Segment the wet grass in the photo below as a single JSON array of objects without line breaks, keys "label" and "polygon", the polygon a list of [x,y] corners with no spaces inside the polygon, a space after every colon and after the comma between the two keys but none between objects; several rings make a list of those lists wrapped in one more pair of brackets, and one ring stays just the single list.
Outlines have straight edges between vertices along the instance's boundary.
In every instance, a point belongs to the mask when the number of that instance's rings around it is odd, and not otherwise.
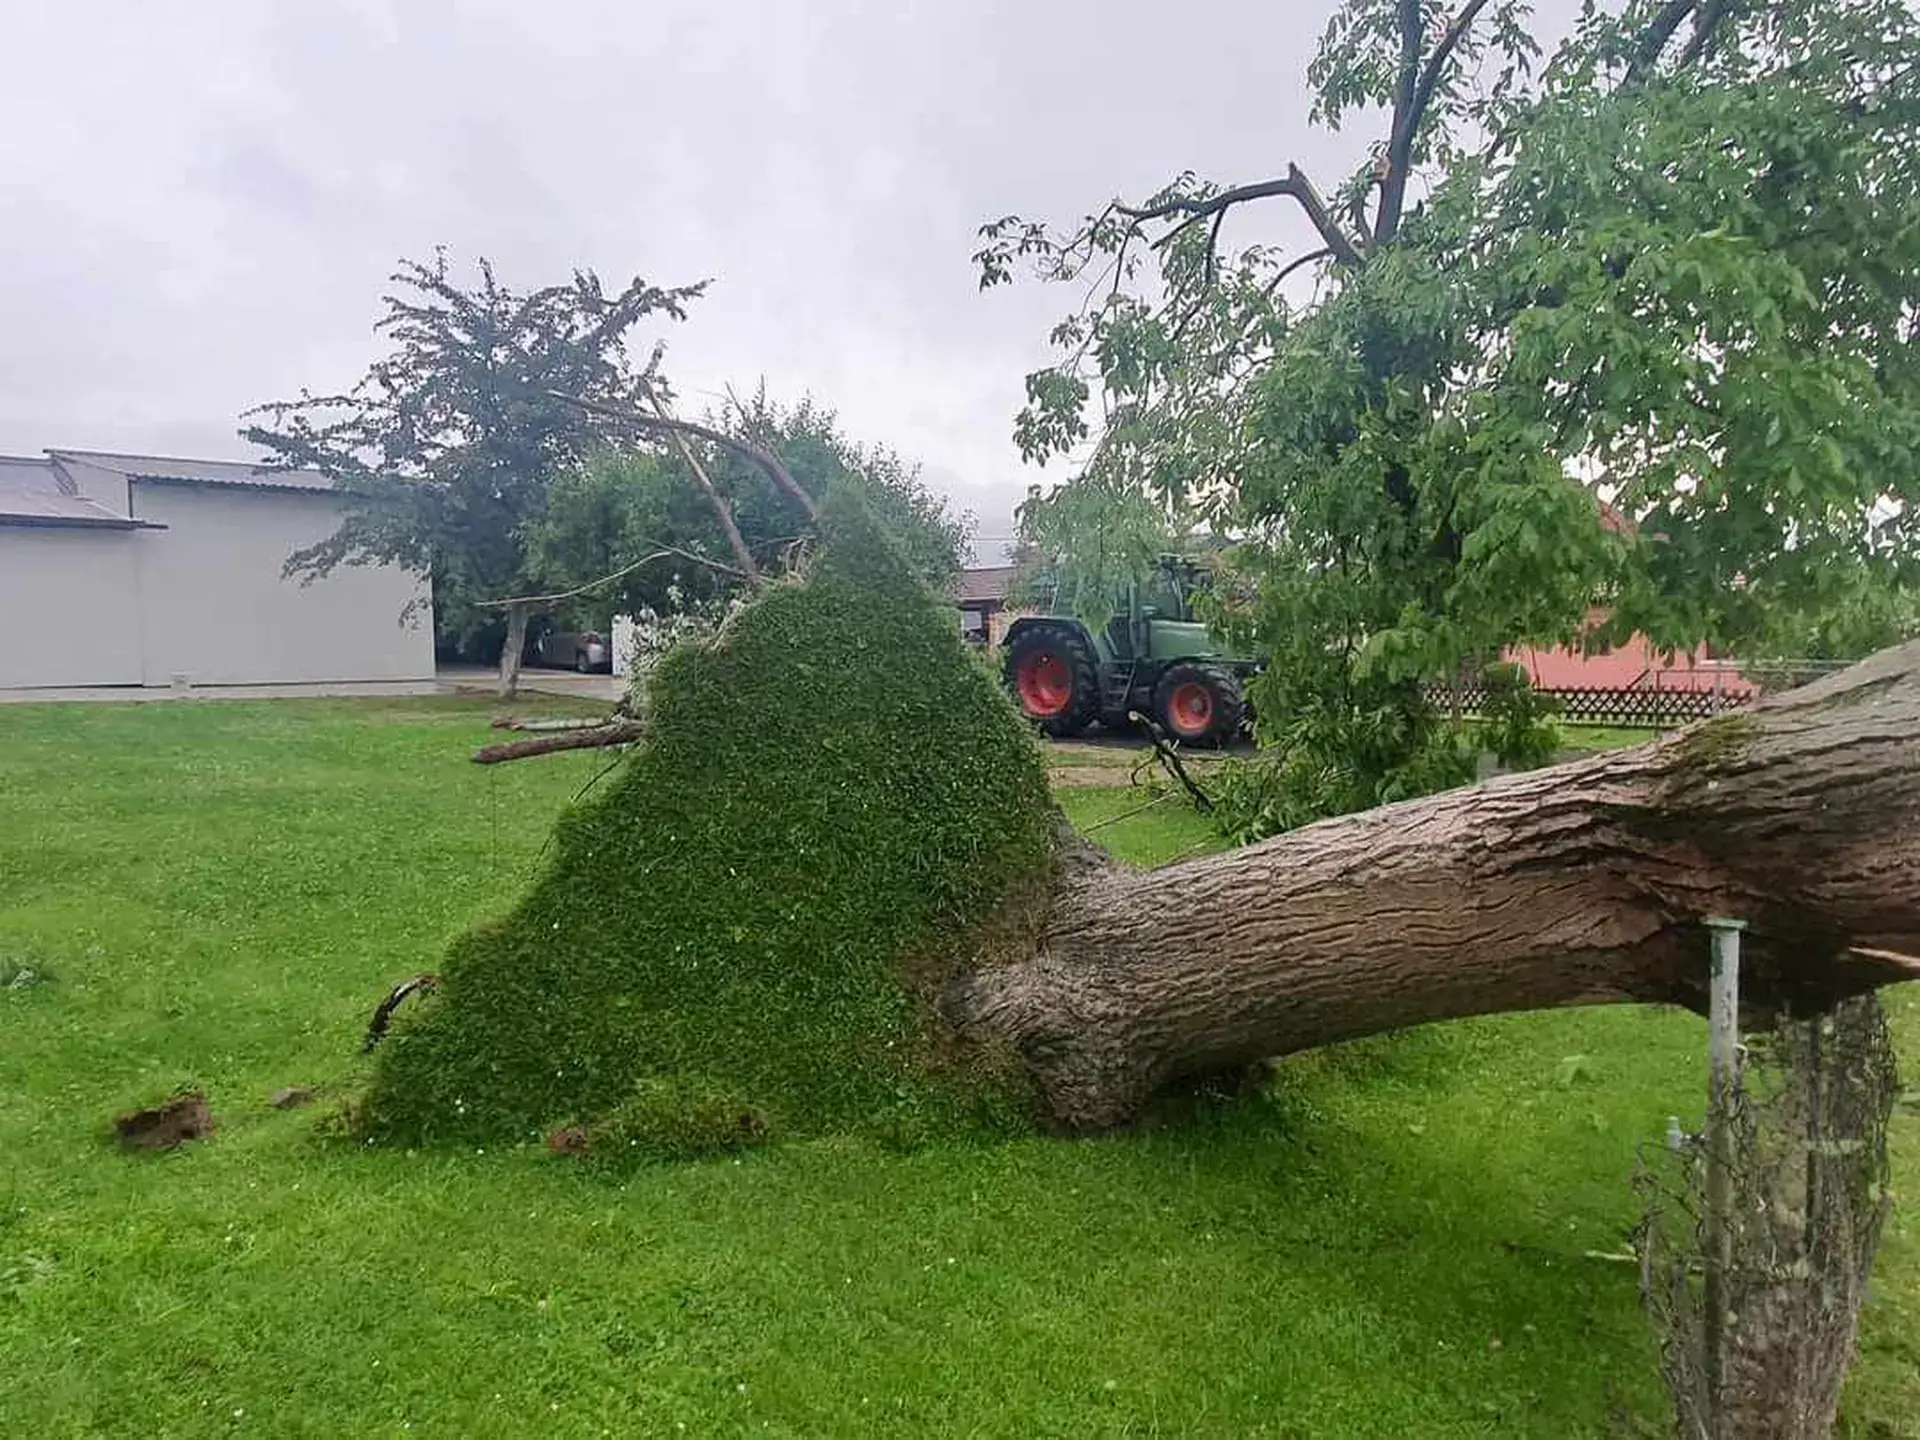
[{"label": "wet grass", "polygon": [[[510,903],[559,808],[604,762],[589,754],[484,770],[465,764],[490,710],[471,701],[66,706],[0,709],[0,963],[52,978],[0,992],[0,1435],[355,1435],[1656,1436],[1667,1427],[1632,1267],[1586,1256],[1619,1249],[1636,1212],[1628,1183],[1639,1144],[1700,1111],[1702,1027],[1676,1012],[1612,1009],[1464,1022],[1295,1058],[1267,1096],[1235,1105],[1197,1100],[1160,1124],[1094,1142],[949,1143],[904,1154],[841,1139],[598,1180],[539,1150],[361,1151],[319,1135],[315,1111],[272,1111],[265,1099],[281,1085],[345,1083],[369,1009],[394,978],[434,966],[446,937]],[[1865,1438],[1920,1433],[1920,1233],[1896,1211],[1868,1310],[1846,1433]],[[1152,864],[1209,844],[1205,823],[1172,802],[1117,819],[1146,796],[1082,789],[1062,797],[1076,819],[1123,857]],[[213,1140],[161,1157],[125,1157],[103,1138],[112,1114],[187,1083],[205,1086],[222,1125]],[[1896,1186],[1920,1181],[1920,1126],[1896,1122]],[[1905,1054],[1920,1054],[1920,995],[1888,996]]]}]

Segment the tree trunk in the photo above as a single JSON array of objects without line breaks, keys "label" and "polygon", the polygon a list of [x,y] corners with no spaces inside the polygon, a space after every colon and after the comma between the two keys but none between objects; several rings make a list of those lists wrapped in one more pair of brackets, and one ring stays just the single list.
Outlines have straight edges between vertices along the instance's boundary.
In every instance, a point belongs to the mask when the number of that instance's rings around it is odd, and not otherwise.
[{"label": "tree trunk", "polygon": [[522,665],[530,607],[524,603],[516,601],[507,604],[507,629],[499,666],[498,697],[503,700],[515,698]]},{"label": "tree trunk", "polygon": [[1704,1006],[1709,948],[1705,916],[1745,919],[1744,1000],[1756,1012],[1824,1007],[1854,993],[1920,975],[1920,641],[1808,686],[1649,745],[1311,826],[1248,848],[1149,873],[1124,868],[1072,841],[1065,842],[1055,892],[1029,959],[976,971],[946,988],[941,1009],[963,1036],[1011,1046],[1029,1064],[1060,1127],[1091,1131],[1125,1122],[1167,1081],[1341,1040],[1445,1018],[1564,1005],[1639,1001]]}]

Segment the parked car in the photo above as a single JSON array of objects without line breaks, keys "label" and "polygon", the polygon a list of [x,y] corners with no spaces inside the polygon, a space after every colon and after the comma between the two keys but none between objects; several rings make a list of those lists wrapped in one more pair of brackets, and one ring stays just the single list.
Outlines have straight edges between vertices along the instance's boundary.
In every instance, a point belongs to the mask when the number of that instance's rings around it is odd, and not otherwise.
[{"label": "parked car", "polygon": [[581,673],[611,671],[612,652],[607,634],[599,631],[573,631],[543,628],[529,643],[526,659],[529,664],[553,667],[570,668]]}]

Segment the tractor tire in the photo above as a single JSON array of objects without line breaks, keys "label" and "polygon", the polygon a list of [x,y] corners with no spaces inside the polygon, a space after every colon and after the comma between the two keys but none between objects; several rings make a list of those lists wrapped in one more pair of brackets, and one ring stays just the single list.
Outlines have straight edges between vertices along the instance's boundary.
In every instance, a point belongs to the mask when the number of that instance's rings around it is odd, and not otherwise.
[{"label": "tractor tire", "polygon": [[1047,735],[1062,738],[1080,734],[1096,718],[1100,702],[1100,682],[1094,654],[1083,632],[1073,625],[1044,623],[1026,627],[1010,644],[1005,666],[1006,682],[1022,712]]},{"label": "tractor tire", "polygon": [[1154,706],[1155,716],[1168,735],[1186,745],[1215,746],[1229,742],[1240,734],[1246,707],[1242,685],[1233,673],[1218,666],[1195,662],[1183,662],[1170,666],[1155,687]]}]

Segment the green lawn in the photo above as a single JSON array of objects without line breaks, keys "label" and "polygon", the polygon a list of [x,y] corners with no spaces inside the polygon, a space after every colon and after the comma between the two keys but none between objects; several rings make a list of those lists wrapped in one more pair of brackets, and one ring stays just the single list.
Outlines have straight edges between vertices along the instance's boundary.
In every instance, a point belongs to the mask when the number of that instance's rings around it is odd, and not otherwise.
[{"label": "green lawn", "polygon": [[[280,1085],[351,1082],[365,1014],[392,980],[433,965],[447,936],[503,905],[529,871],[557,809],[603,762],[584,754],[482,771],[464,757],[484,736],[485,706],[449,702],[0,707],[0,964],[50,970],[54,981],[0,995],[0,1435],[355,1435],[1608,1436],[1664,1434],[1665,1408],[1630,1266],[1582,1256],[1618,1248],[1635,1212],[1628,1184],[1637,1143],[1699,1109],[1701,1028],[1685,1015],[1614,1009],[1454,1024],[1295,1059],[1271,1096],[1101,1141],[949,1145],[898,1156],[864,1144],[817,1142],[607,1182],[536,1150],[412,1154],[357,1149],[317,1133],[315,1113],[266,1108]],[[1920,1234],[1902,1211],[1891,1225],[1848,1412],[1853,1436],[1920,1436]],[[207,1087],[222,1128],[213,1140],[158,1159],[122,1156],[104,1137],[111,1115],[189,1081]],[[1207,846],[1205,826],[1169,803],[1100,827],[1095,837],[1136,859],[1161,860]],[[1076,791],[1063,798],[1081,824],[1110,820],[1141,802],[1124,792]],[[1920,995],[1889,997],[1908,1057],[1920,1051]],[[1897,1179],[1920,1176],[1920,1133],[1901,1119]]]},{"label": "green lawn", "polygon": [[1559,725],[1563,750],[1572,755],[1600,752],[1645,744],[1657,739],[1663,732],[1648,728],[1613,726],[1590,723],[1561,721]]}]

